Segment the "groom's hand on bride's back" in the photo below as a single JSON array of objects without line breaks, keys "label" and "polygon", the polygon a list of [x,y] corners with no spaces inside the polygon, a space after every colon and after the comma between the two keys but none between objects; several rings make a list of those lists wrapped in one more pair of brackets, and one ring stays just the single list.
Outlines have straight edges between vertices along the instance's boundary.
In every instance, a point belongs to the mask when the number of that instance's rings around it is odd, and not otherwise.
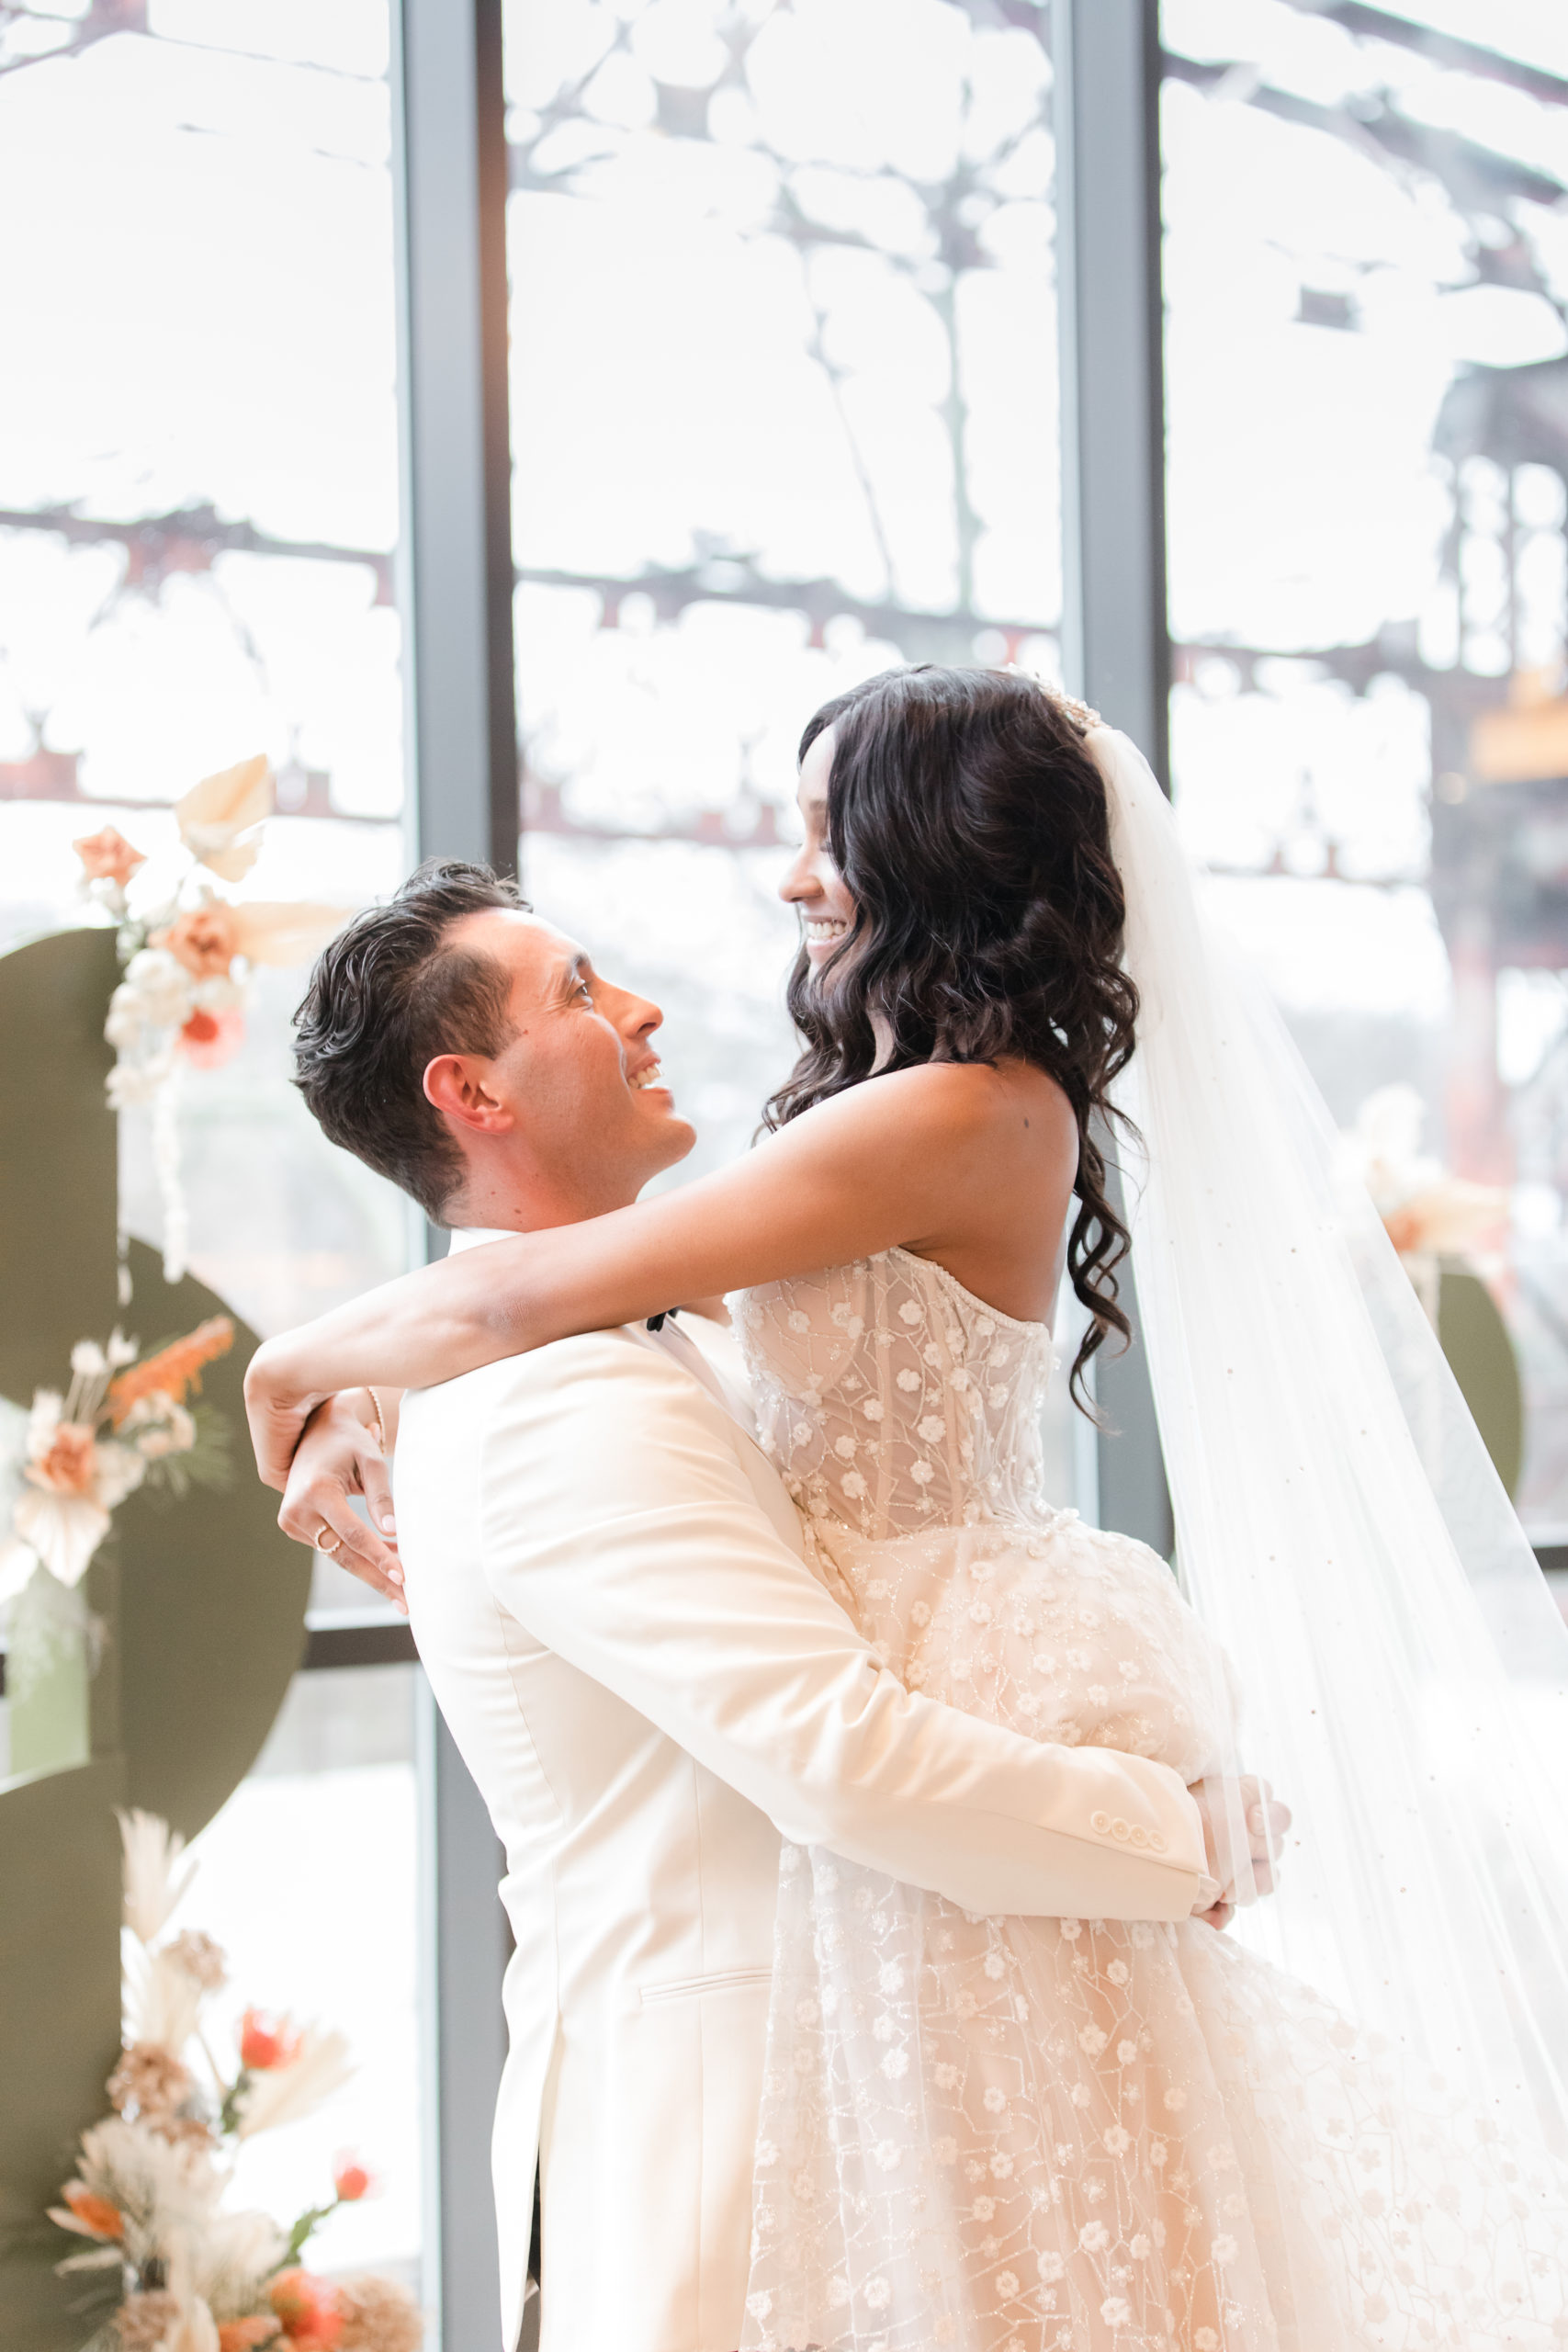
[{"label": "groom's hand on bride's back", "polygon": [[1251,1774],[1236,1777],[1213,1776],[1190,1786],[1189,1792],[1198,1807],[1203,1828],[1209,1874],[1221,1890],[1218,1899],[1197,1917],[1218,1929],[1225,1927],[1235,1911],[1274,1891],[1274,1867],[1293,1818],[1288,1806],[1274,1799],[1269,1782]]},{"label": "groom's hand on bride's back", "polygon": [[[329,1399],[312,1413],[292,1459],[278,1515],[278,1526],[294,1540],[327,1553],[340,1566],[407,1613],[399,1558],[388,1464],[367,1391],[353,1391]],[[362,1498],[369,1521],[355,1509],[355,1497]]]}]

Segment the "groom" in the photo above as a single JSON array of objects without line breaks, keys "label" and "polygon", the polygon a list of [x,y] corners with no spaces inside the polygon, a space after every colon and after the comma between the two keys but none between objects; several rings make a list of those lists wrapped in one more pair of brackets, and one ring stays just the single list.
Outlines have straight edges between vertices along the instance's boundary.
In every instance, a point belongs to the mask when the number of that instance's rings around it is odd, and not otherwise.
[{"label": "groom", "polygon": [[[434,1692],[507,1850],[503,1895],[516,1941],[504,1990],[511,2043],[493,2136],[507,2348],[521,2320],[536,2165],[541,2184],[544,2352],[734,2352],[742,2326],[780,1838],[822,1845],[979,1912],[1180,1919],[1211,1896],[1201,1812],[1171,1770],[1134,1756],[1029,1742],[904,1690],[806,1566],[795,1508],[751,1436],[746,1405],[685,1332],[683,1320],[573,1338],[406,1398],[396,1449],[398,1532],[412,1622]],[[656,1007],[592,974],[585,956],[483,868],[434,863],[340,933],[317,964],[300,1017],[299,1083],[326,1134],[399,1182],[466,1248],[507,1232],[550,1228],[629,1203],[694,1140],[659,1078]],[[321,1533],[333,1416],[355,1409],[340,1398],[302,1446],[282,1521],[304,1541]]]}]

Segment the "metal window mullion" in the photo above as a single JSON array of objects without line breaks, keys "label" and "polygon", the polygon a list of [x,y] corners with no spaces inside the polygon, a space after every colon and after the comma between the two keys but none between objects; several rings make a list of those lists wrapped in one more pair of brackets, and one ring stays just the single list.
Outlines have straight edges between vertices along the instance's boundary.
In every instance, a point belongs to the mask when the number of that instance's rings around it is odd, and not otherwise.
[{"label": "metal window mullion", "polygon": [[[1169,653],[1166,603],[1164,409],[1158,139],[1159,51],[1157,0],[1054,0],[1052,20],[1055,84],[1057,283],[1061,383],[1064,569],[1063,666],[1066,684],[1140,744],[1162,780],[1168,775]],[[1146,1361],[1135,1340],[1128,1354],[1114,1356],[1109,1344],[1097,1358],[1097,1396],[1109,1425],[1098,1446],[1100,1523],[1142,1538],[1168,1556],[1174,1537]],[[1122,1292],[1136,1323],[1136,1300],[1124,1276]]]},{"label": "metal window mullion", "polygon": [[[403,622],[407,812],[412,854],[466,858],[516,871],[519,796],[513,655],[505,259],[505,148],[501,0],[400,0],[393,11],[394,168],[398,275],[400,511],[396,586]],[[425,2023],[423,2071],[428,2146],[424,2301],[438,2321],[435,2352],[488,2352],[500,2342],[499,2265],[489,2148],[506,2041],[501,1987],[510,1944],[498,1889],[504,1860],[484,1805],[422,1678],[419,1745]],[[410,1211],[411,1256],[434,1254],[429,1229]]]}]

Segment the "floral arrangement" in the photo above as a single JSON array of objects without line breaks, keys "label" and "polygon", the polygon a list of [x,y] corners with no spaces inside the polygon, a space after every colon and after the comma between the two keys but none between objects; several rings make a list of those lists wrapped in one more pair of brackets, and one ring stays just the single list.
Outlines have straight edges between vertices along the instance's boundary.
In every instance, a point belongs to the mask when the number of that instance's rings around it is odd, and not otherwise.
[{"label": "floral arrangement", "polygon": [[1437,1325],[1441,1259],[1464,1254],[1508,1217],[1507,1191],[1454,1177],[1419,1148],[1426,1113],[1418,1092],[1408,1085],[1397,1084],[1377,1091],[1364,1102],[1348,1142],[1359,1172],[1434,1329]]},{"label": "floral arrangement", "polygon": [[241,883],[255,863],[276,796],[267,760],[258,755],[200,781],[174,806],[181,849],[173,868],[152,863],[112,826],[75,842],[86,899],[114,919],[124,978],[112,996],[104,1034],[118,1054],[106,1085],[113,1106],[151,1105],[154,1122],[154,1154],[164,1202],[165,1275],[175,1282],[184,1271],[187,1221],[180,1184],[175,1112],[177,1081],[185,1069],[211,1069],[231,1058],[244,1036],[243,1010],[250,974],[259,965],[287,965],[310,957],[343,922],[344,909],[307,904],[238,902],[218,893],[213,882]]},{"label": "floral arrangement", "polygon": [[13,1508],[11,1535],[0,1546],[0,1602],[15,1597],[41,1566],[67,1590],[74,1590],[111,1525],[114,1509],[143,1484],[161,1486],[178,1498],[193,1485],[222,1485],[230,1475],[227,1426],[211,1407],[189,1405],[206,1366],[231,1347],[234,1329],[228,1317],[215,1317],[145,1357],[117,1329],[105,1346],[85,1340],[71,1351],[71,1384],[66,1391],[36,1390],[29,1417],[20,1493]]},{"label": "floral arrangement", "polygon": [[234,2064],[219,2063],[202,2022],[203,2003],[227,1983],[226,1956],[207,1934],[187,1929],[169,1939],[165,1930],[195,1872],[180,1865],[184,1841],[154,1815],[120,1815],[124,1856],[125,2028],[123,2051],[106,2086],[113,2111],[82,2135],[76,2167],[50,2219],[88,2245],[58,2264],[62,2275],[106,2273],[116,2301],[83,2352],[418,2352],[423,2327],[418,2309],[400,2285],[381,2278],[333,2281],[302,2267],[304,2248],[341,2206],[363,2199],[373,2188],[369,2173],[348,2154],[335,2162],[332,2196],[303,2210],[287,2231],[263,2211],[224,2210],[235,2155],[255,2134],[312,2113],[351,2073],[343,2036],[245,2010]]}]

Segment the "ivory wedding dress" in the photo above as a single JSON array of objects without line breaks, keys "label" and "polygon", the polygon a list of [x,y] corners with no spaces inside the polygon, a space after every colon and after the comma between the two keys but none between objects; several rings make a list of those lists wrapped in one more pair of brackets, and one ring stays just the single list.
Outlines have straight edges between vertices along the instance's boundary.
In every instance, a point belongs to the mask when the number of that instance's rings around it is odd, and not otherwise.
[{"label": "ivory wedding dress", "polygon": [[[767,2352],[1349,2352],[1553,2346],[1568,2338],[1568,2188],[1551,2156],[1235,1939],[1205,1927],[976,1917],[821,1851],[784,1849],[745,2346]],[[1217,1647],[1153,1552],[1051,1508],[1042,1489],[1040,1408],[1053,1363],[1049,1330],[986,1307],[937,1266],[897,1249],[856,1264],[741,1295],[737,1316],[766,1443],[806,1520],[816,1569],[895,1672],[909,1685],[1045,1741],[1100,1744],[1162,1759],[1191,1782],[1232,1755],[1237,1695]]]}]

